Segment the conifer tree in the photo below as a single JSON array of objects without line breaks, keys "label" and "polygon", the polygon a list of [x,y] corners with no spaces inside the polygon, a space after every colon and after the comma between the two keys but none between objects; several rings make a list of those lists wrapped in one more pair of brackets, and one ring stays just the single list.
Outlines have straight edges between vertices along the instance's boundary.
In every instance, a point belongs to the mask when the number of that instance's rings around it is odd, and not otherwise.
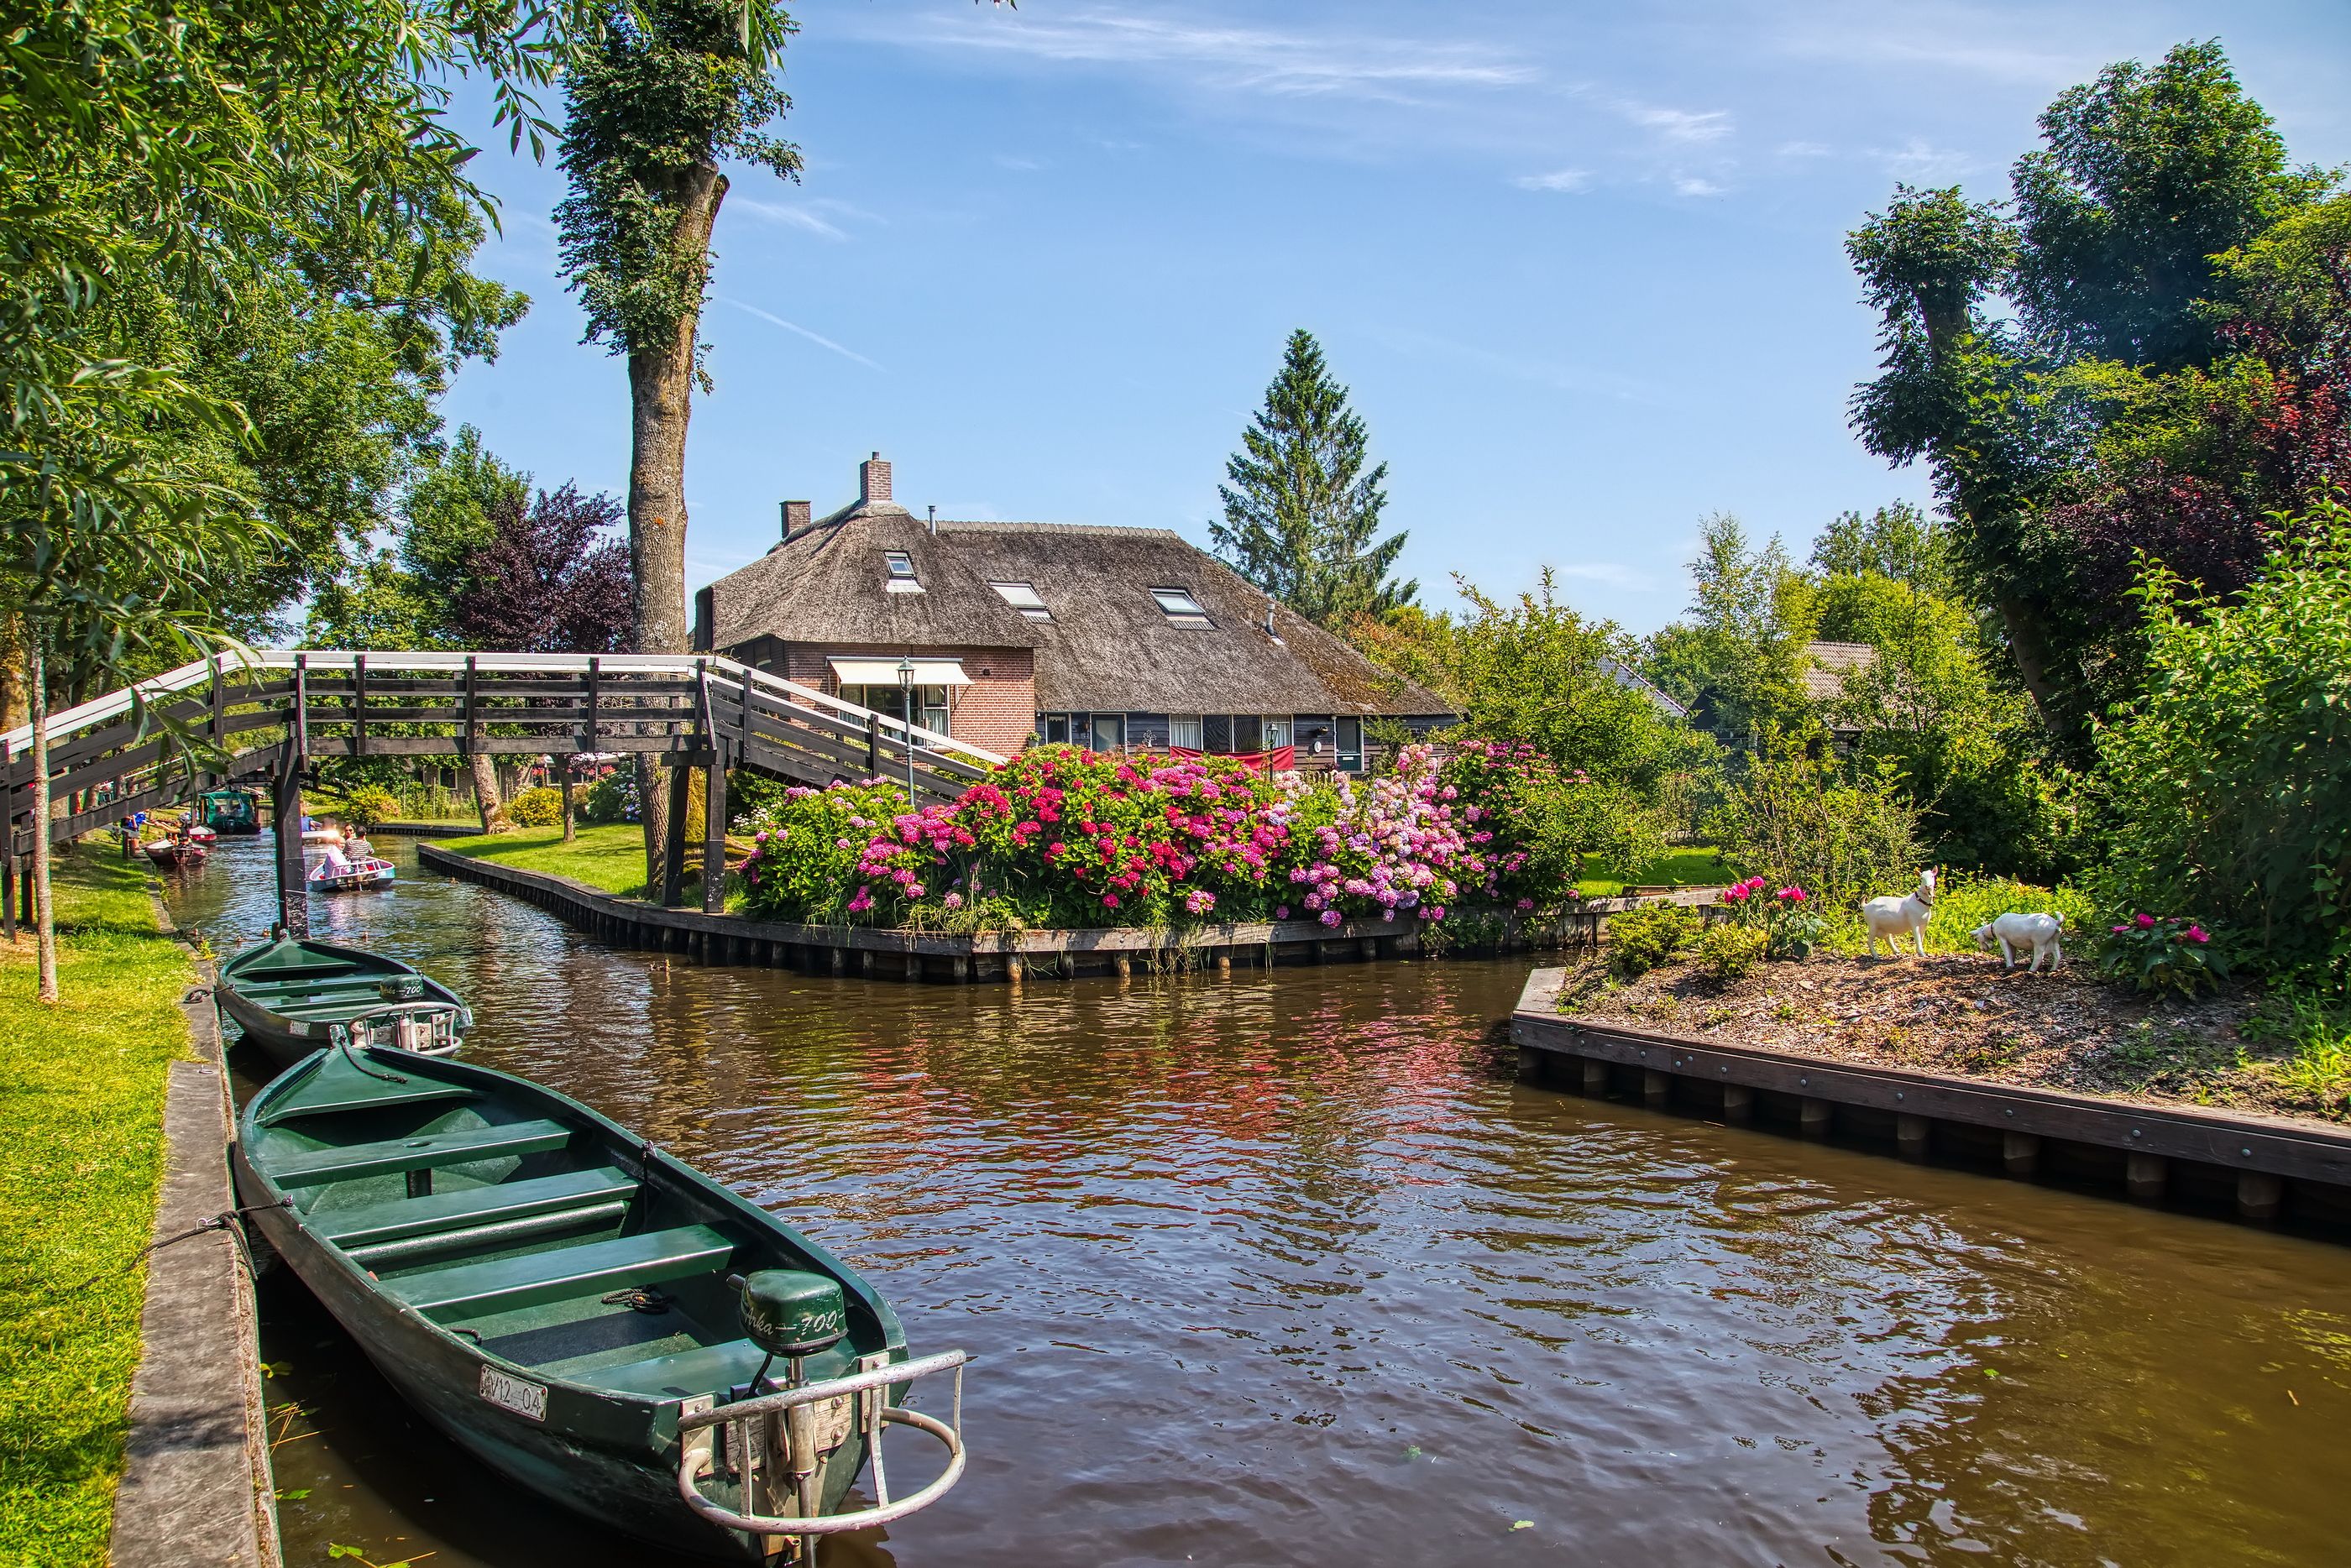
[{"label": "conifer tree", "polygon": [[1417,581],[1395,582],[1390,574],[1407,536],[1403,531],[1378,539],[1386,464],[1367,467],[1367,440],[1364,421],[1348,407],[1347,389],[1331,378],[1317,339],[1301,328],[1288,339],[1283,365],[1227,469],[1229,483],[1219,487],[1226,516],[1209,526],[1217,552],[1245,577],[1300,614],[1337,630],[1360,615],[1378,615],[1415,601]]}]

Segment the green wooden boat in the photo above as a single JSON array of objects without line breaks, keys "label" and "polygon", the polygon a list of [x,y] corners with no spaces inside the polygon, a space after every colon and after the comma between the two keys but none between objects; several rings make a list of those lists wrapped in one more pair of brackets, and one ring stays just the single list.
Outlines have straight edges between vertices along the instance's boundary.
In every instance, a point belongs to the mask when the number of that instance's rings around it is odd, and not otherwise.
[{"label": "green wooden boat", "polygon": [[[649,1542],[735,1560],[810,1560],[815,1537],[898,1519],[942,1495],[962,1472],[960,1351],[911,1362],[893,1311],[852,1269],[766,1211],[570,1099],[524,1080],[465,1063],[339,1042],[264,1087],[242,1115],[235,1157],[238,1189],[256,1227],[413,1406],[484,1465],[549,1499]],[[921,1427],[945,1444],[949,1462],[935,1480],[893,1502],[877,1443],[887,1424]],[[896,1397],[915,1376],[953,1372],[956,1424],[900,1407]],[[879,1505],[841,1511],[870,1455]]]},{"label": "green wooden boat", "polygon": [[223,788],[202,793],[198,797],[199,818],[204,825],[221,834],[257,834],[261,829],[257,797],[252,791],[237,788]]},{"label": "green wooden boat", "polygon": [[215,1002],[279,1067],[288,1067],[326,1045],[334,1026],[346,1026],[357,1043],[404,1046],[430,1055],[455,1052],[472,1025],[471,1012],[455,992],[399,959],[325,941],[283,938],[241,951],[220,965]]}]

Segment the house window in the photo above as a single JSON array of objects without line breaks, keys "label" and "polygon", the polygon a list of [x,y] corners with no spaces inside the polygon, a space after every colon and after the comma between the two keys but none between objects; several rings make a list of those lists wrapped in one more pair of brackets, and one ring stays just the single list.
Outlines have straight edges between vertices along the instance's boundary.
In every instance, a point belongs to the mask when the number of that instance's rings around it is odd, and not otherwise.
[{"label": "house window", "polygon": [[1210,624],[1206,611],[1188,589],[1178,587],[1154,587],[1150,591],[1156,605],[1173,624],[1205,626]]},{"label": "house window", "polygon": [[923,591],[909,554],[902,551],[885,551],[884,556],[887,576],[884,590],[893,593],[919,593]]},{"label": "house window", "polygon": [[1229,715],[1211,714],[1203,717],[1203,751],[1213,754],[1228,755],[1233,752],[1232,721]]},{"label": "house window", "polygon": [[1273,751],[1292,745],[1293,728],[1291,721],[1287,717],[1267,717],[1262,723],[1263,732],[1262,750]]},{"label": "house window", "polygon": [[1066,713],[1046,713],[1038,715],[1037,732],[1045,743],[1067,743],[1071,737],[1070,715]]},{"label": "house window", "polygon": [[1340,717],[1336,723],[1337,769],[1347,772],[1361,772],[1364,764],[1362,720],[1353,717]]},{"label": "house window", "polygon": [[[841,693],[842,700],[896,719],[905,720],[907,689],[893,685],[843,685]],[[912,722],[938,735],[949,733],[950,710],[946,685],[925,685],[912,688],[916,708]]]},{"label": "house window", "polygon": [[1050,621],[1053,618],[1050,609],[1029,582],[991,581],[989,587],[1009,606],[1017,609],[1027,618]]},{"label": "house window", "polygon": [[1233,753],[1245,755],[1257,753],[1263,749],[1262,722],[1258,715],[1235,715],[1232,720],[1232,732],[1231,750]]},{"label": "house window", "polygon": [[1203,748],[1203,730],[1202,718],[1196,714],[1177,714],[1171,716],[1169,723],[1169,745],[1174,748],[1196,752]]},{"label": "house window", "polygon": [[1094,714],[1092,722],[1092,746],[1095,751],[1113,752],[1123,749],[1125,742],[1125,720],[1123,714]]}]

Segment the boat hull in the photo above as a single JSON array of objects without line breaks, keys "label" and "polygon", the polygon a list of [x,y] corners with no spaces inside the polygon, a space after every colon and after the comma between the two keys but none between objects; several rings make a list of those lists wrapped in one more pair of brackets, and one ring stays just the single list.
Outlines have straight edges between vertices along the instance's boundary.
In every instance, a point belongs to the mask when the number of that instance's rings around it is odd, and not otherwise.
[{"label": "boat hull", "polygon": [[[233,1159],[238,1191],[254,1226],[417,1412],[486,1467],[552,1502],[642,1540],[707,1558],[741,1562],[767,1561],[755,1539],[722,1529],[692,1511],[677,1495],[681,1396],[674,1387],[658,1397],[615,1392],[500,1360],[387,1293],[388,1287],[314,1229],[253,1156],[290,1085],[323,1081],[344,1054],[333,1052],[308,1068],[285,1074],[253,1098],[242,1117]],[[693,1207],[703,1221],[737,1233],[739,1266],[784,1264],[820,1270],[842,1280],[862,1326],[836,1350],[810,1359],[810,1376],[837,1376],[860,1354],[901,1362],[907,1355],[894,1315],[847,1267],[740,1196],[690,1169],[576,1103],[524,1081],[460,1063],[377,1048],[360,1054],[373,1072],[472,1085],[509,1096],[509,1109],[569,1124],[584,1157],[633,1169],[648,1193]],[[820,1485],[823,1510],[838,1510],[865,1463],[864,1438],[854,1430],[823,1459]],[[538,1417],[493,1402],[486,1371],[544,1389]]]},{"label": "boat hull", "polygon": [[[435,1050],[455,1051],[472,1022],[469,1010],[455,992],[402,961],[329,943],[277,943],[237,955],[223,964],[214,995],[217,1007],[280,1069],[290,1068],[330,1043],[332,1025],[342,1023],[359,1044],[393,1043],[393,1020],[423,1012],[448,1014],[445,1043]],[[418,996],[405,999],[360,1000],[323,1009],[305,1008],[317,1016],[289,1016],[285,997],[265,980],[274,955],[290,947],[346,965],[346,972],[363,981],[413,979],[422,986]]]}]

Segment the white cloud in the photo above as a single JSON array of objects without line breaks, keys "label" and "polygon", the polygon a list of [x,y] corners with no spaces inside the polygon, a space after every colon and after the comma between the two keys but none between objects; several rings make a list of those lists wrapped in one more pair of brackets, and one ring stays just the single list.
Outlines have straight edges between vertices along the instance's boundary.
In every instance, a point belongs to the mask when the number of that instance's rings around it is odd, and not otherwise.
[{"label": "white cloud", "polygon": [[834,353],[879,371],[884,369],[871,358],[832,340],[755,306],[731,298],[721,298],[720,303],[730,305],[774,326],[801,337]]},{"label": "white cloud", "polygon": [[1972,170],[1977,161],[1969,154],[1954,150],[1937,148],[1915,137],[1899,149],[1875,149],[1869,155],[1903,181],[1927,182],[1952,181]]},{"label": "white cloud", "polygon": [[1652,575],[1614,562],[1589,562],[1556,566],[1551,568],[1554,576],[1562,579],[1592,581],[1627,590],[1648,590],[1659,586]]},{"label": "white cloud", "polygon": [[1677,174],[1673,179],[1673,187],[1677,194],[1694,197],[1708,197],[1724,194],[1727,190],[1726,186],[1702,177],[1689,174]]},{"label": "white cloud", "polygon": [[747,198],[739,198],[734,205],[768,222],[800,229],[835,242],[845,242],[849,237],[845,231],[804,205]]},{"label": "white cloud", "polygon": [[1029,158],[998,153],[993,156],[993,161],[998,167],[1016,171],[1034,171],[1040,170],[1044,166],[1039,161]]},{"label": "white cloud", "polygon": [[1787,158],[1814,158],[1832,156],[1834,150],[1825,143],[1799,140],[1792,140],[1781,144],[1773,150],[1776,155]]},{"label": "white cloud", "polygon": [[1563,169],[1546,173],[1517,176],[1510,182],[1520,189],[1555,192],[1580,192],[1590,188],[1593,177],[1589,171],[1579,169]]},{"label": "white cloud", "polygon": [[1052,19],[1000,11],[967,16],[951,11],[925,12],[912,28],[894,17],[886,32],[868,33],[873,40],[1016,55],[1052,63],[1177,69],[1207,87],[1276,94],[1388,97],[1410,88],[1494,88],[1524,84],[1538,78],[1535,68],[1499,51],[1473,44],[1343,33],[1307,34],[1097,9]]},{"label": "white cloud", "polygon": [[1728,110],[1695,111],[1627,102],[1621,110],[1631,123],[1657,131],[1667,140],[1685,143],[1702,143],[1719,140],[1729,135],[1734,126]]}]

